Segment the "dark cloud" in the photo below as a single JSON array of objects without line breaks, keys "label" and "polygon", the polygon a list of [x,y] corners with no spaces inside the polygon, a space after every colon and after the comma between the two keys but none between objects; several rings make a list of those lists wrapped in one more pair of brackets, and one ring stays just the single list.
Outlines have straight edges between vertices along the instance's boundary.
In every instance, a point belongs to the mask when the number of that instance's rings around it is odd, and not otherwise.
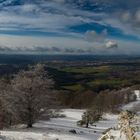
[{"label": "dark cloud", "polygon": [[136,28],[140,28],[140,9],[138,9],[134,11],[133,12],[128,10],[126,11],[120,11],[116,13],[116,18],[117,16],[119,20],[120,18],[120,20],[123,24],[127,24],[131,25],[131,27],[135,29]]},{"label": "dark cloud", "polygon": [[34,47],[33,50],[29,50],[31,51],[33,51],[38,52],[36,51],[41,52],[48,52],[52,50],[50,48],[42,47]]},{"label": "dark cloud", "polygon": [[51,47],[50,51],[51,50],[53,52],[62,52],[62,50],[58,47]]},{"label": "dark cloud", "polygon": [[60,47],[48,47],[50,48],[46,47],[35,47],[31,48],[21,47],[13,48],[1,46],[0,49],[0,53],[53,53],[68,54],[80,54],[91,53],[89,54],[93,53],[93,49],[89,49],[75,48],[61,48],[60,50]]},{"label": "dark cloud", "polygon": [[0,3],[0,7],[18,6],[20,5],[29,4],[34,4],[39,6],[40,7],[41,5],[42,10],[46,10],[47,9],[43,9],[48,6],[50,2],[53,3],[61,4],[61,5],[65,4],[65,5],[77,8],[88,10],[102,11],[119,10],[119,9],[124,10],[128,10],[135,11],[135,10],[140,8],[140,0],[108,0],[1,0]]},{"label": "dark cloud", "polygon": [[65,48],[64,51],[66,53],[75,53],[76,50],[72,48]]},{"label": "dark cloud", "polygon": [[118,9],[127,10],[125,9],[130,10],[134,10],[140,7],[140,1],[138,0],[89,0],[89,1],[94,3],[95,2],[96,2],[101,5],[110,5],[108,6],[113,7],[114,10],[120,10]]},{"label": "dark cloud", "polygon": [[6,6],[4,7],[11,6],[15,6],[27,4],[35,4],[39,6],[42,6],[42,8],[46,6],[47,6],[48,1],[49,3],[51,2],[60,4],[71,5],[73,7],[79,8],[87,10],[99,10],[99,8],[102,12],[103,9],[106,10],[108,9],[106,8],[111,8],[107,10],[114,9],[115,10],[119,8],[120,9],[128,9],[135,10],[135,9],[140,7],[140,1],[138,0],[126,0],[128,1],[124,0],[1,0],[0,5],[0,7]]},{"label": "dark cloud", "polygon": [[0,52],[3,52],[12,51],[12,49],[8,47],[0,46]]},{"label": "dark cloud", "polygon": [[134,11],[137,9],[139,9],[140,5],[140,1],[138,0],[126,0],[128,1],[124,0],[47,0],[50,1],[54,1],[60,3],[68,4],[69,5],[73,5],[71,6],[87,10],[104,11],[104,10],[109,11],[113,11],[111,10],[115,11],[119,9],[122,10],[127,10],[125,9],[129,10]]}]

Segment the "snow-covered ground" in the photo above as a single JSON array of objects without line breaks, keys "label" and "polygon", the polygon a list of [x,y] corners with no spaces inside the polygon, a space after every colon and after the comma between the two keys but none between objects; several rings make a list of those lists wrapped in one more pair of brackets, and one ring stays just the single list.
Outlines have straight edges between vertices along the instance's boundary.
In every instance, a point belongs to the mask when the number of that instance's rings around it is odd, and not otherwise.
[{"label": "snow-covered ground", "polygon": [[[104,120],[101,121],[95,124],[97,126],[93,126],[87,129],[87,128],[78,127],[76,124],[81,118],[82,113],[83,115],[84,110],[70,109],[65,109],[61,112],[67,117],[61,118],[54,118],[49,121],[40,121],[34,125],[34,128],[30,129],[20,129],[16,130],[16,129],[9,131],[1,131],[1,135],[6,137],[10,139],[7,140],[57,140],[55,139],[64,140],[97,140],[104,130],[105,131],[107,128],[115,126],[117,120],[117,116],[115,115],[109,115],[109,114],[104,116]],[[77,134],[74,134],[68,131],[73,130],[73,129],[76,130]]]},{"label": "snow-covered ground", "polygon": [[[6,136],[7,139],[5,140],[98,140],[98,139],[106,129],[116,126],[118,117],[117,115],[109,114],[104,115],[104,119],[94,124],[94,126],[90,126],[90,128],[85,128],[79,127],[75,124],[81,119],[81,115],[83,114],[84,110],[72,109],[65,109],[60,112],[66,116],[67,117],[61,118],[54,118],[48,121],[40,121],[34,125],[34,128],[30,129],[23,128],[17,129],[8,130],[2,131],[0,132],[2,136]],[[140,102],[139,100],[138,102],[134,102],[127,105],[123,107],[124,110],[129,109],[131,109]],[[76,130],[77,134],[74,134],[69,131],[72,130]]]},{"label": "snow-covered ground", "polygon": [[138,100],[134,102],[130,102],[130,103],[123,106],[122,109],[123,110],[128,110],[131,111],[136,109],[134,108],[138,106],[136,105],[140,105],[140,100]]}]

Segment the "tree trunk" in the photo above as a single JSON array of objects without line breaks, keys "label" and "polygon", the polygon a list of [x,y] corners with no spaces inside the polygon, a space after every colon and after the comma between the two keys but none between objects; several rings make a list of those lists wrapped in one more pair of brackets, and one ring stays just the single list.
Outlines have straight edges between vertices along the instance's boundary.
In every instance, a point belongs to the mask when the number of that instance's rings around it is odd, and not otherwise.
[{"label": "tree trunk", "polygon": [[27,126],[27,128],[32,128],[32,126],[33,128],[32,123],[28,123]]},{"label": "tree trunk", "polygon": [[87,121],[86,126],[87,129],[89,125],[89,124]]},{"label": "tree trunk", "polygon": [[31,109],[29,109],[29,111],[27,123],[27,128],[32,128],[33,122],[34,122],[33,119],[33,115]]},{"label": "tree trunk", "polygon": [[33,123],[32,116],[33,115],[29,115],[29,118],[27,124],[27,128],[32,128]]}]

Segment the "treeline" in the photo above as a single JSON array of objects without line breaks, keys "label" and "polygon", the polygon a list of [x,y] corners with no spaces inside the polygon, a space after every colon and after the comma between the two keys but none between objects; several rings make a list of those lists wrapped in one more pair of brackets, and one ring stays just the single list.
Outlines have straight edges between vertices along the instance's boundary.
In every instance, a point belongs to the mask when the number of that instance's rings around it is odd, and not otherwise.
[{"label": "treeline", "polygon": [[11,79],[7,79],[1,78],[0,81],[0,128],[7,127],[12,125],[21,123],[26,124],[27,124],[27,127],[32,127],[33,124],[40,118],[42,114],[46,113],[46,115],[49,119],[49,115],[51,115],[51,113],[49,109],[54,107],[56,102],[56,91],[54,91],[53,86],[54,86],[54,82],[44,69],[44,65],[38,64],[38,65],[31,67],[29,67],[29,69],[25,71],[25,70],[20,71],[18,74],[14,75]]},{"label": "treeline", "polygon": [[130,103],[128,102],[134,101],[136,100],[136,96],[133,93],[131,88],[124,88],[126,89],[116,90],[111,90],[113,91],[107,90],[103,91],[97,95],[97,96],[93,102],[92,106],[96,106],[95,105],[101,108],[100,110],[103,112],[110,112],[114,113],[118,111],[119,111],[119,107],[120,107],[125,104]]},{"label": "treeline", "polygon": [[119,90],[105,90],[98,93],[91,90],[76,92],[74,92],[64,91],[58,94],[58,99],[61,103],[62,106],[64,106],[72,108],[88,108],[92,106],[94,105],[92,104],[97,104],[97,105],[102,107],[103,111],[110,111],[112,112],[117,108],[123,104],[125,104],[131,101],[135,100],[136,97],[135,96],[132,92],[133,88],[134,89],[136,88],[128,87],[130,88],[126,88]]},{"label": "treeline", "polygon": [[97,93],[94,93],[96,92],[90,90],[79,92],[72,92],[68,91],[64,90],[66,91],[61,91],[61,93],[58,93],[57,98],[60,102],[62,107],[63,106],[69,108],[86,108],[90,107],[93,101],[97,95]]}]

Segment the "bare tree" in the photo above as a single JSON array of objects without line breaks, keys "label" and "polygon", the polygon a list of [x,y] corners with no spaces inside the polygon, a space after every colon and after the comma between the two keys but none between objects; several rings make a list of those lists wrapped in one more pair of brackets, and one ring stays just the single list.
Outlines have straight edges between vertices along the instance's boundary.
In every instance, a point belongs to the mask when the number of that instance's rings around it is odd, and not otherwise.
[{"label": "bare tree", "polygon": [[53,88],[54,83],[53,81],[44,70],[44,65],[39,64],[34,67],[30,67],[28,71],[22,71],[18,73],[12,81],[13,92],[14,104],[18,115],[21,121],[27,124],[27,127],[32,127],[33,123],[35,123],[43,113],[51,107],[53,98],[54,96],[52,88]]},{"label": "bare tree", "polygon": [[2,128],[6,126],[9,126],[11,124],[11,120],[12,116],[15,116],[14,111],[14,106],[12,106],[11,97],[10,95],[11,91],[10,81],[6,79],[2,78],[1,80],[0,78],[0,128]]}]

